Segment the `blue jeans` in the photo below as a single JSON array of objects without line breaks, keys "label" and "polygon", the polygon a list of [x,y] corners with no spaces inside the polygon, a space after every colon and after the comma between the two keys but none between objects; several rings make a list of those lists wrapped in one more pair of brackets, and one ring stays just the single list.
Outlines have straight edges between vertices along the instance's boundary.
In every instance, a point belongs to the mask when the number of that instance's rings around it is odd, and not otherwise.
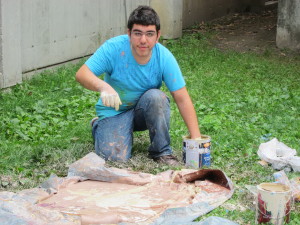
[{"label": "blue jeans", "polygon": [[150,158],[155,158],[160,156],[173,154],[170,145],[170,137],[169,133],[170,119],[170,108],[169,99],[164,92],[157,89],[150,89],[143,94],[133,109],[127,111],[112,117],[110,117],[100,120],[96,120],[93,125],[92,131],[96,153],[106,160],[119,161],[126,162],[131,157],[131,153],[133,141],[133,131],[140,131],[149,130],[150,144],[148,150]]}]

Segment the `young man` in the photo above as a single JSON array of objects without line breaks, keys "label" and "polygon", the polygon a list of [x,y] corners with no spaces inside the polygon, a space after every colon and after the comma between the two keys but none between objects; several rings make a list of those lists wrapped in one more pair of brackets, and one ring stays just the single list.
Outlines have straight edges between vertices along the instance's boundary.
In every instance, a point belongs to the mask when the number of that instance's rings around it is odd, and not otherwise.
[{"label": "young man", "polygon": [[[164,81],[176,103],[193,140],[201,137],[196,114],[191,100],[185,86],[185,82],[177,62],[172,54],[162,45],[158,43],[160,36],[160,23],[158,15],[150,6],[140,6],[131,13],[128,22],[128,34],[115,37],[106,41],[86,62],[78,71],[75,79],[86,88],[100,93],[100,97],[96,106],[97,118],[92,124],[92,132],[94,140],[96,153],[107,160],[121,161],[125,162],[130,158],[133,140],[133,131],[149,130],[150,141],[149,152],[149,157],[158,162],[165,163],[172,166],[179,165],[178,161],[172,154],[169,131],[170,119],[170,109],[169,100],[165,93],[159,90]],[[105,73],[104,81],[98,78],[102,73]]]}]

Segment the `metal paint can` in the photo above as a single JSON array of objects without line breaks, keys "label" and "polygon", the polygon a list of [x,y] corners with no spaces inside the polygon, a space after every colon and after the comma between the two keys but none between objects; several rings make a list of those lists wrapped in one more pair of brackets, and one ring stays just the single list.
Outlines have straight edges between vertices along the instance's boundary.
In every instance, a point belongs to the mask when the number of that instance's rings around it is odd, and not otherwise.
[{"label": "metal paint can", "polygon": [[280,225],[284,224],[289,223],[290,217],[291,208],[292,200],[292,192],[290,187],[286,185],[279,183],[263,183],[257,186],[256,212],[256,221],[255,219],[256,224],[260,224],[264,223]]},{"label": "metal paint can", "polygon": [[210,136],[205,135],[201,135],[201,139],[194,140],[196,139],[190,139],[190,137],[188,136],[184,136],[183,139],[183,163],[184,161],[186,167],[199,168],[201,168],[205,166],[208,167],[211,165],[211,140]]}]

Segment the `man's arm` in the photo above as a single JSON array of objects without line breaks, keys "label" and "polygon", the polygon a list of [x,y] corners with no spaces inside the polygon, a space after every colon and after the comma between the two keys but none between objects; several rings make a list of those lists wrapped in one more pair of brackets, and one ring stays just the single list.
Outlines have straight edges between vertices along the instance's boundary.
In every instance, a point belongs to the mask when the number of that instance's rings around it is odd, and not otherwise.
[{"label": "man's arm", "polygon": [[100,95],[103,105],[104,105],[108,107],[112,107],[116,109],[114,110],[119,110],[119,105],[123,104],[122,103],[117,92],[110,85],[104,81],[100,79],[84,64],[77,72],[76,75],[76,81],[77,81],[84,87],[90,90],[99,92],[102,94]]},{"label": "man's arm", "polygon": [[186,87],[184,87],[180,89],[171,93],[177,105],[183,119],[189,131],[191,137],[189,138],[193,139],[201,137],[197,116],[191,99],[187,91]]},{"label": "man's arm", "polygon": [[77,81],[84,87],[90,90],[94,91],[101,92],[102,86],[106,84],[103,84],[105,83],[107,83],[100,79],[84,64],[77,72],[76,75],[76,81]]}]

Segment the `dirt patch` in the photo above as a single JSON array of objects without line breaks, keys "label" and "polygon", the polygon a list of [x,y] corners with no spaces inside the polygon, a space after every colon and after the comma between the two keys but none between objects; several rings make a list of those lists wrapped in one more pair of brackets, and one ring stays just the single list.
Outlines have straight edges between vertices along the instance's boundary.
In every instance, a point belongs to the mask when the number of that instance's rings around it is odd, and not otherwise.
[{"label": "dirt patch", "polygon": [[241,52],[245,52],[249,51],[260,52],[265,51],[266,48],[276,49],[276,37],[277,17],[277,13],[275,9],[271,11],[266,11],[260,14],[248,13],[239,14],[235,14],[222,18],[218,20],[214,21],[212,25],[217,34],[213,42],[218,48],[223,49],[232,49]]},{"label": "dirt patch", "polygon": [[249,12],[232,14],[216,19],[207,23],[200,24],[198,28],[190,30],[188,31],[195,31],[203,33],[208,32],[215,34],[211,40],[212,44],[219,49],[224,50],[233,50],[239,52],[253,52],[261,54],[269,54],[274,53],[280,55],[280,56],[295,55],[295,53],[277,48],[276,43],[277,17],[277,8],[265,10],[260,13],[253,13]]}]

